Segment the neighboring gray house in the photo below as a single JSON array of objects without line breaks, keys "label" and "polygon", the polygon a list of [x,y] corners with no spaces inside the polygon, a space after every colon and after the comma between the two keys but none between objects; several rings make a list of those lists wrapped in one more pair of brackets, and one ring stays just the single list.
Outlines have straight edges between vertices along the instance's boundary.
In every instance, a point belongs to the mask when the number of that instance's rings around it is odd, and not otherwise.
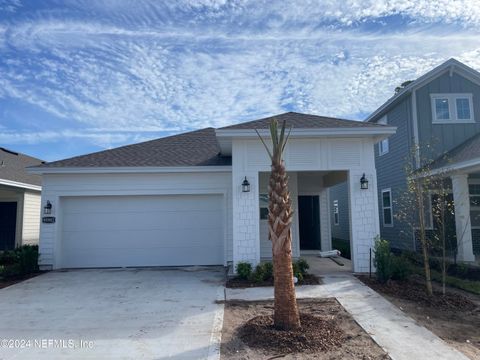
[{"label": "neighboring gray house", "polygon": [[[405,205],[402,201],[406,188],[405,164],[409,156],[414,158],[414,168],[420,168],[428,161],[435,160],[432,165],[433,171],[445,174],[455,206],[455,215],[449,219],[449,237],[453,245],[451,249],[456,252],[458,259],[462,261],[475,261],[475,254],[480,255],[480,73],[460,62],[454,59],[450,59],[409,84],[397,93],[369,116],[366,121],[394,126],[398,129],[395,134],[375,145],[375,159],[377,174],[381,237],[390,241],[393,248],[414,250],[419,248],[419,244],[410,226],[396,216]],[[348,201],[346,201],[346,184],[341,184],[330,189],[330,204],[334,210],[334,201],[338,201],[339,214],[335,215],[332,210],[332,237],[348,240],[349,234],[343,230],[349,227],[342,224],[342,215],[348,212]],[[431,215],[431,205],[437,195],[432,191],[428,195],[427,212],[428,226],[431,231],[435,231],[435,225]],[[336,226],[334,216],[338,216],[340,224]]]},{"label": "neighboring gray house", "polygon": [[35,158],[0,147],[0,251],[5,250],[9,250],[24,244],[38,244],[39,239],[40,217],[41,185],[41,176],[27,173],[25,168],[29,166],[37,166],[42,164],[42,160]]}]

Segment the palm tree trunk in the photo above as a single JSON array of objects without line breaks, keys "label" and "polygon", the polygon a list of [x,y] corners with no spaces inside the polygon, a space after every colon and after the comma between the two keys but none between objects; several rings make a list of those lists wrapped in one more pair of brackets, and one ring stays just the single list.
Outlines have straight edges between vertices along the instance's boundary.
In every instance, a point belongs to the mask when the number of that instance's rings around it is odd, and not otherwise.
[{"label": "palm tree trunk", "polygon": [[270,205],[269,210],[269,232],[272,243],[272,250],[274,266],[274,325],[277,329],[288,330],[300,328],[299,312],[297,307],[293,277],[291,244],[292,240],[291,235],[291,224],[293,213],[291,207],[290,195],[288,191],[288,180],[285,167],[282,160],[278,161],[272,161],[272,170],[270,175],[269,186]]}]

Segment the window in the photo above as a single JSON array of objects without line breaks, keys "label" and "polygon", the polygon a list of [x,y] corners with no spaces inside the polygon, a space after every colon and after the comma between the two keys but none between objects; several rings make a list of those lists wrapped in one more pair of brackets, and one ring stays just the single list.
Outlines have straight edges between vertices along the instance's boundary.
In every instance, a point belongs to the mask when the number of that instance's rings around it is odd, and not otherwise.
[{"label": "window", "polygon": [[[389,140],[388,138],[383,140],[379,143],[379,154],[380,156],[385,154],[389,152]],[[381,124],[387,124],[387,116],[385,116],[379,120],[378,123]]]},{"label": "window", "polygon": [[432,105],[433,123],[438,123],[442,124],[451,123],[457,123],[474,122],[473,109],[473,102],[471,94],[431,94]]},{"label": "window", "polygon": [[389,189],[385,189],[383,190],[382,191],[382,199],[383,221],[383,225],[389,227],[393,226],[392,202],[391,194],[391,190]]},{"label": "window", "polygon": [[260,194],[259,196],[260,216],[260,220],[268,220],[268,207],[269,203],[268,194]]},{"label": "window", "polygon": [[338,200],[334,200],[333,203],[333,211],[334,221],[334,225],[339,225],[339,211]]}]

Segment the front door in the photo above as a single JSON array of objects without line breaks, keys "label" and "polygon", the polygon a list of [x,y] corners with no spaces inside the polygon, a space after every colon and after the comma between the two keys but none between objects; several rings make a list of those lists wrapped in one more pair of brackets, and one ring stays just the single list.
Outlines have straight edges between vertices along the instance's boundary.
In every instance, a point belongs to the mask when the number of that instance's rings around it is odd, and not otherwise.
[{"label": "front door", "polygon": [[299,220],[300,242],[300,250],[320,250],[320,223],[319,200],[319,196],[298,196]]},{"label": "front door", "polygon": [[16,227],[17,207],[17,202],[0,202],[0,250],[10,250],[15,248]]}]

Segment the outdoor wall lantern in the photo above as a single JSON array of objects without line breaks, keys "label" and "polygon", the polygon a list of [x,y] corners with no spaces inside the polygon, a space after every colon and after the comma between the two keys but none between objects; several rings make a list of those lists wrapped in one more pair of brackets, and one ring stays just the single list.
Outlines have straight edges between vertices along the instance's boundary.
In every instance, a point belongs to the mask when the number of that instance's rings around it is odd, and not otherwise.
[{"label": "outdoor wall lantern", "polygon": [[52,204],[47,199],[47,202],[45,206],[44,207],[44,214],[46,215],[50,215],[52,211]]},{"label": "outdoor wall lantern", "polygon": [[250,184],[245,175],[245,178],[242,183],[242,192],[250,192]]},{"label": "outdoor wall lantern", "polygon": [[365,176],[365,173],[364,173],[360,180],[361,189],[363,190],[368,189],[368,181]]}]

